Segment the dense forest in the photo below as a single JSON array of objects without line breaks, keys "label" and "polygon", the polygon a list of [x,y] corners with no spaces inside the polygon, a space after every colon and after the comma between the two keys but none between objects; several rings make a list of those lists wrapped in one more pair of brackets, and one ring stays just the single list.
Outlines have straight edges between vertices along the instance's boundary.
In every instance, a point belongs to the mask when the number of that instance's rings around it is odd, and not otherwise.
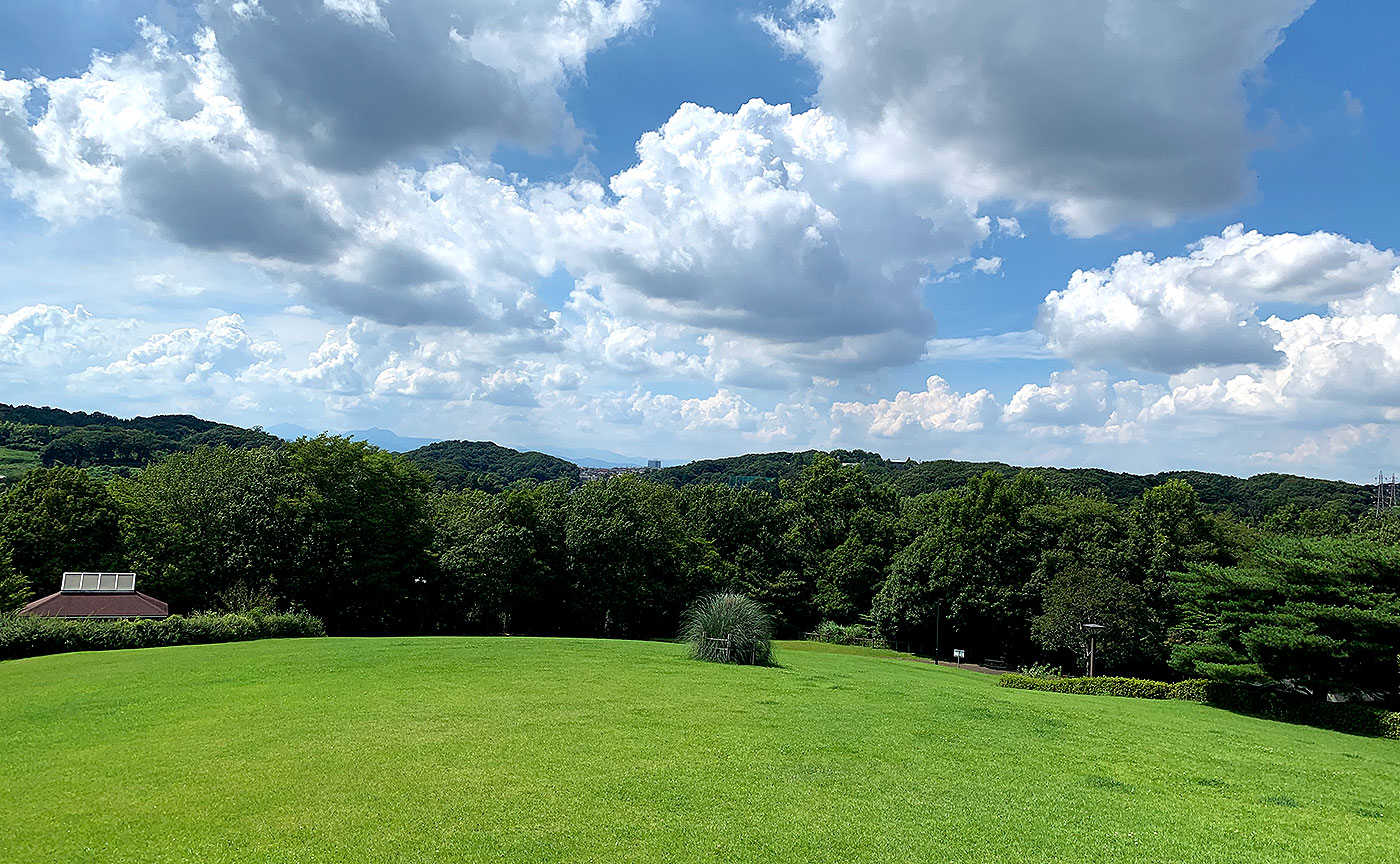
[{"label": "dense forest", "polygon": [[545,482],[561,479],[572,484],[579,478],[579,466],[565,460],[537,452],[522,452],[499,446],[491,442],[447,441],[428,445],[406,452],[405,457],[426,472],[441,489],[476,489],[495,492],[521,481]]},{"label": "dense forest", "polygon": [[[1073,494],[1100,493],[1117,504],[1128,504],[1151,488],[1176,479],[1192,484],[1203,506],[1213,512],[1230,512],[1246,518],[1262,518],[1289,504],[1310,510],[1332,508],[1350,517],[1360,516],[1370,507],[1373,497],[1372,488],[1355,484],[1272,473],[1256,475],[1247,479],[1205,472],[1177,471],[1146,475],[1109,472],[1103,469],[1038,467],[1033,469],[1051,488]],[[956,488],[991,470],[1009,479],[1026,469],[1004,463],[939,460],[894,462],[868,451],[837,451],[826,453],[846,465],[859,465],[875,479],[892,484],[902,495],[913,496]],[[754,454],[715,460],[701,460],[657,471],[652,479],[671,485],[682,486],[697,483],[723,483],[772,490],[778,481],[795,477],[823,453],[820,451]]]},{"label": "dense forest", "polygon": [[124,419],[102,413],[74,412],[46,407],[0,405],[0,489],[33,467],[62,465],[93,469],[96,474],[109,477],[126,475],[166,455],[202,446],[256,447],[274,445],[281,440],[258,429],[249,429],[205,420],[189,415],[164,415]]},{"label": "dense forest", "polygon": [[[1357,516],[1331,498],[1290,501],[1261,517],[1209,506],[1190,482],[1174,476],[1122,501],[1093,486],[1078,491],[1039,471],[983,471],[950,488],[908,495],[887,469],[839,454],[774,454],[769,483],[692,481],[678,486],[674,471],[624,475],[582,483],[545,457],[504,451],[518,472],[543,471],[543,478],[490,470],[501,447],[426,447],[441,460],[474,459],[459,477],[353,440],[323,436],[257,446],[242,438],[214,445],[182,439],[144,467],[117,474],[62,464],[31,469],[0,496],[0,605],[10,608],[53,590],[63,569],[132,569],[142,589],[182,612],[255,604],[310,611],[333,633],[518,633],[652,638],[674,636],[685,606],[714,589],[744,593],[765,605],[783,635],[799,635],[821,626],[861,630],[930,651],[963,648],[970,658],[1082,668],[1082,623],[1102,623],[1101,669],[1123,673],[1232,679],[1328,693],[1393,694],[1400,689],[1400,514]],[[471,471],[491,477],[492,491],[471,487]]]}]

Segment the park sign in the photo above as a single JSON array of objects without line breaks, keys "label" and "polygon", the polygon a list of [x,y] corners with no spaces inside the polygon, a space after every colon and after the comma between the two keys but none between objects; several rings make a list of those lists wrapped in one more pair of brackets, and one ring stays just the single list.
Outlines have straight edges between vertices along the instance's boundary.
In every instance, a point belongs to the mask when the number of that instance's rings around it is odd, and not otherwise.
[{"label": "park sign", "polygon": [[961,663],[965,657],[965,653],[964,649],[953,649],[952,653],[954,658],[956,662]]}]

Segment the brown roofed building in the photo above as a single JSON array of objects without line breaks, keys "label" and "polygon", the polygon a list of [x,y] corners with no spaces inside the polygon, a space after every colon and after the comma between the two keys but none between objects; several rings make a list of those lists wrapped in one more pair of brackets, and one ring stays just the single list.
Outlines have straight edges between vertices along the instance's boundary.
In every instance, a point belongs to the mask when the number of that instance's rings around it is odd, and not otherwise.
[{"label": "brown roofed building", "polygon": [[20,610],[20,614],[64,618],[119,619],[168,617],[168,604],[135,590],[135,573],[89,573],[69,572],[63,574],[60,591],[31,602]]}]

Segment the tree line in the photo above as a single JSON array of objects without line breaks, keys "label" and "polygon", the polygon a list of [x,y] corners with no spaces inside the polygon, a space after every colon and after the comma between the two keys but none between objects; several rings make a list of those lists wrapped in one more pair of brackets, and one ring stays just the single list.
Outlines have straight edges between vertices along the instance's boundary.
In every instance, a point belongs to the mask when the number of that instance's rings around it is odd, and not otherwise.
[{"label": "tree line", "polygon": [[321,617],[332,634],[501,633],[649,638],[673,636],[689,603],[714,590],[744,594],[765,606],[780,635],[797,636],[825,622],[864,626],[887,639],[1010,662],[1082,667],[1084,622],[1102,623],[1099,668],[1124,674],[1226,678],[1337,692],[1395,693],[1400,625],[1400,536],[1396,520],[1288,505],[1254,522],[1208,510],[1188,482],[1171,478],[1126,504],[1053,486],[1037,473],[987,471],[950,490],[909,496],[864,468],[820,454],[769,490],[714,482],[676,486],[632,475],[585,483],[520,481],[498,491],[445,488],[408,459],[356,441],[322,435],[278,446],[200,446],[167,455],[130,476],[107,479],[71,465],[32,470],[0,497],[0,604],[51,592],[65,569],[133,569],[140,587],[182,613],[213,608],[231,596],[269,597]]},{"label": "tree line", "polygon": [[[1323,510],[1353,519],[1370,509],[1373,491],[1369,487],[1345,482],[1271,473],[1244,478],[1199,471],[1176,471],[1139,475],[1089,468],[1040,467],[1032,469],[1054,490],[1074,494],[1099,494],[1120,505],[1130,505],[1149,489],[1179,479],[1193,486],[1204,509],[1253,520],[1262,519],[1289,503],[1308,511]],[[756,454],[696,461],[663,469],[651,475],[653,480],[679,486],[701,483],[724,483],[749,485],[775,492],[779,481],[793,478],[820,456],[831,456],[843,464],[858,465],[876,480],[892,484],[900,494],[910,497],[957,488],[991,470],[1010,480],[1025,469],[1000,462],[973,462],[949,459],[892,461],[867,450],[837,450],[828,452],[812,451]]]},{"label": "tree line", "polygon": [[[279,446],[282,440],[257,428],[246,429],[186,415],[162,415],[124,419],[101,413],[0,404],[0,489],[34,465],[87,467],[106,477],[124,476],[170,453],[222,444],[234,447]],[[1192,485],[1204,509],[1258,522],[1291,503],[1305,512],[1352,519],[1369,510],[1372,492],[1368,486],[1282,474],[1263,474],[1245,478],[1189,470],[1137,476],[1094,468],[1034,468],[1053,490],[1073,494],[1101,494],[1114,503],[1129,506],[1149,489],[1176,478]],[[1012,480],[1022,469],[1002,462],[971,462],[945,459],[892,461],[867,450],[839,450],[828,453],[812,451],[751,454],[677,465],[649,474],[651,480],[678,487],[715,483],[744,486],[779,496],[781,481],[794,479],[820,456],[830,456],[843,464],[857,464],[878,482],[889,483],[904,497],[955,489],[991,470]],[[499,491],[520,480],[579,482],[577,465],[539,452],[521,452],[488,442],[446,441],[419,448],[404,454],[443,488]]]}]

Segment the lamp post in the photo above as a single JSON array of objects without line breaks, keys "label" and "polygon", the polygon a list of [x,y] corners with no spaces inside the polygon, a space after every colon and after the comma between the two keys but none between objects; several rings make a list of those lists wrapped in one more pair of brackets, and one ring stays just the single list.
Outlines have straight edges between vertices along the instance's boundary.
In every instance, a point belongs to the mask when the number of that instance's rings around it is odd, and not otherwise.
[{"label": "lamp post", "polygon": [[941,600],[936,603],[935,651],[935,664],[937,665],[940,657],[941,641]]},{"label": "lamp post", "polygon": [[1088,641],[1088,677],[1094,677],[1095,665],[1095,646],[1096,638],[1100,632],[1104,629],[1104,625],[1089,623],[1081,624],[1083,632],[1087,635]]}]

